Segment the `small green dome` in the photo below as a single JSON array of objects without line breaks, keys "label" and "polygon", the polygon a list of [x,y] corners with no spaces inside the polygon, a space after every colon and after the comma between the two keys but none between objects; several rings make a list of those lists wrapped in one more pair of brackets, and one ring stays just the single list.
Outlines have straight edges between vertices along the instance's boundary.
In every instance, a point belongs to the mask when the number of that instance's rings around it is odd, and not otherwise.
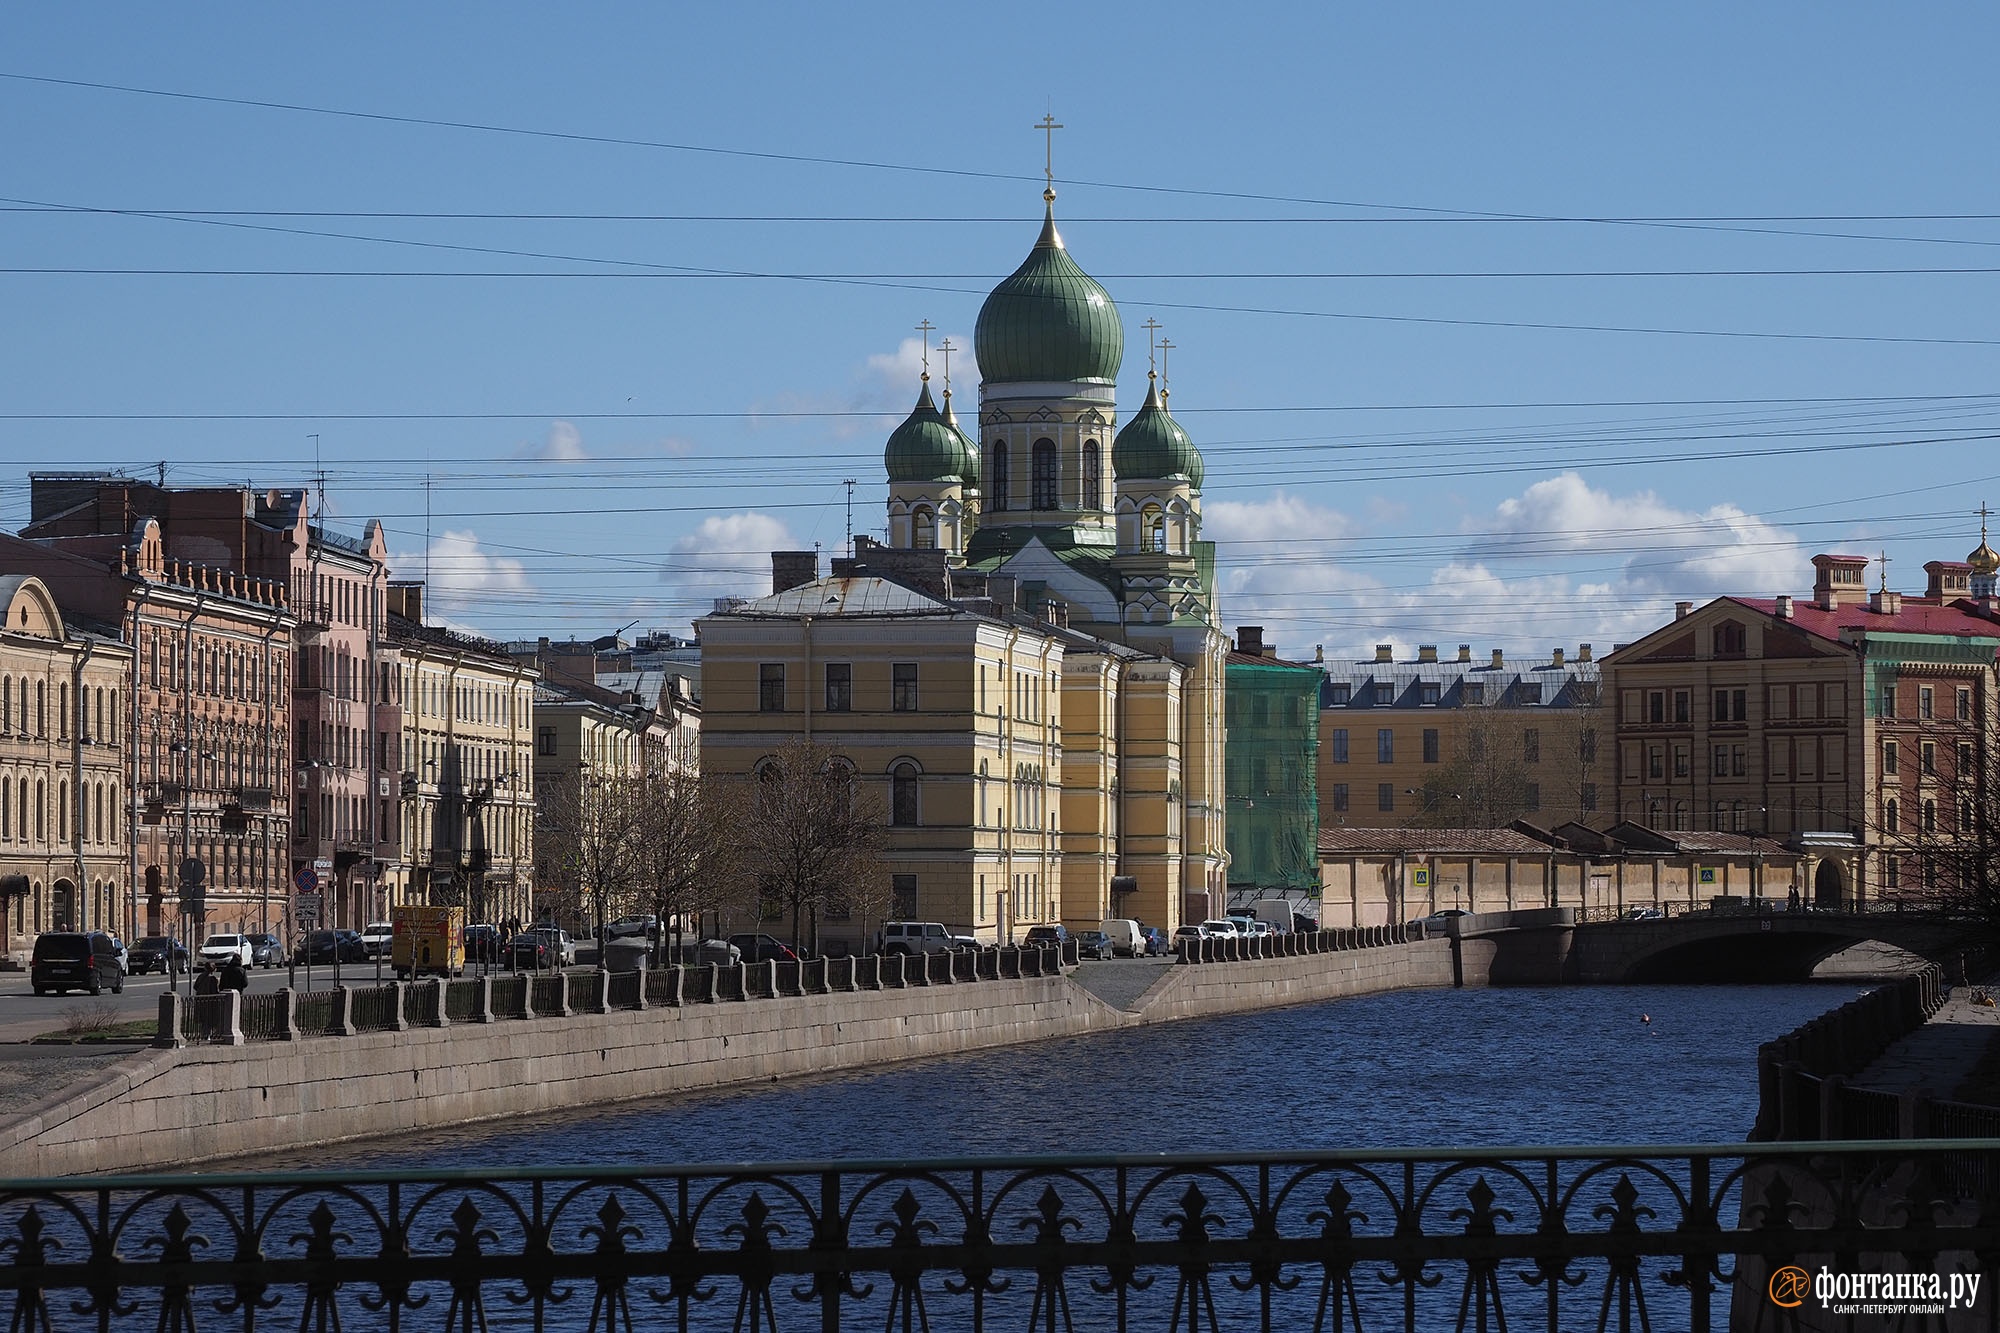
[{"label": "small green dome", "polygon": [[1155,383],[1149,382],[1148,396],[1140,411],[1118,432],[1112,450],[1112,466],[1118,479],[1156,480],[1185,477],[1195,491],[1201,489],[1204,477],[1204,465],[1200,454],[1182,428],[1173,420]]},{"label": "small green dome", "polygon": [[1115,383],[1124,351],[1123,323],[1107,292],[1071,260],[1054,225],[1051,204],[1038,242],[1022,265],[991,292],[980,310],[975,331],[975,353],[983,381],[990,383],[1049,382]]},{"label": "small green dome", "polygon": [[978,456],[969,439],[937,409],[932,399],[926,375],[917,404],[907,419],[892,432],[885,449],[884,461],[890,482],[960,482],[978,477]]},{"label": "small green dome", "polygon": [[960,482],[967,487],[976,488],[981,484],[981,469],[978,443],[961,428],[952,405],[952,392],[948,386],[944,391],[941,416],[944,422],[959,438],[963,445],[965,463],[959,475]]}]

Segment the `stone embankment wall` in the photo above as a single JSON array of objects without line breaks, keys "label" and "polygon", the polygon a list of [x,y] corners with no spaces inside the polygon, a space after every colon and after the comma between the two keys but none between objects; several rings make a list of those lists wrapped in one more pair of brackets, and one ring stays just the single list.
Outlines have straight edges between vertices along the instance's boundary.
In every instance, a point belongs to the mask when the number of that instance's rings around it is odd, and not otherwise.
[{"label": "stone embankment wall", "polygon": [[839,1069],[851,1069],[1131,1026],[1452,982],[1451,942],[1436,940],[1301,955],[1159,967],[1160,980],[1129,1008],[1113,1007],[1068,976],[1026,977],[893,989],[783,996],[548,1018],[526,1018],[231,1046],[205,1044],[135,1054],[90,1085],[66,1090],[0,1128],[0,1175],[13,1178],[160,1169],[312,1144],[393,1134]]}]

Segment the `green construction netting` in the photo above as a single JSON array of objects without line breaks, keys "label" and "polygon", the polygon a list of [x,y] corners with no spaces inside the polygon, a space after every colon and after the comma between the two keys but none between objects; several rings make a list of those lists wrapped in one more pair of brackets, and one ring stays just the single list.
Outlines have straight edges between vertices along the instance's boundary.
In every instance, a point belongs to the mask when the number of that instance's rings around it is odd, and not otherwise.
[{"label": "green construction netting", "polygon": [[1230,660],[1225,671],[1226,725],[1225,763],[1227,802],[1226,841],[1231,860],[1227,883],[1231,891],[1248,888],[1317,893],[1320,881],[1317,853],[1318,817],[1316,782],[1317,722],[1321,673],[1317,669],[1272,661],[1269,665]]}]

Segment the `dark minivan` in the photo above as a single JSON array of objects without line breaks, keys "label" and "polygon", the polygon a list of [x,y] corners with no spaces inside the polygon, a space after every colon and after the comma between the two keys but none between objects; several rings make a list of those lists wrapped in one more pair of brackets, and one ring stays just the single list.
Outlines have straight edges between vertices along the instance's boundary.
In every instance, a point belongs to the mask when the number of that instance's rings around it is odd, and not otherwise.
[{"label": "dark minivan", "polygon": [[49,932],[37,936],[31,959],[31,985],[36,996],[80,988],[95,996],[108,987],[114,994],[122,993],[125,974],[113,937],[101,932]]}]

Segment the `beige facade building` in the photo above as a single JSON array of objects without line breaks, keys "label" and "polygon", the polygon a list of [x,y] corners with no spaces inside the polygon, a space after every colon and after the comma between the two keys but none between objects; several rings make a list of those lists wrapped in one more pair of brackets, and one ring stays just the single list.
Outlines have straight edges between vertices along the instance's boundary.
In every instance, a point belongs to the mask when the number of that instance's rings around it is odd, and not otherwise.
[{"label": "beige facade building", "polygon": [[[841,575],[808,581],[705,618],[698,624],[703,650],[703,769],[748,780],[792,737],[806,736],[846,763],[888,816],[886,892],[861,895],[883,904],[880,916],[940,921],[990,943],[1014,940],[1031,924],[1093,925],[1111,914],[1174,921],[1184,828],[1173,791],[1182,769],[1174,733],[1185,676],[1183,667],[1026,615],[993,596],[942,599],[843,561]],[[824,943],[859,947],[878,920],[834,919],[821,928]],[[886,548],[866,548],[871,553],[909,572]]]},{"label": "beige facade building", "polygon": [[41,930],[105,929],[129,936],[132,931],[129,713],[132,652],[111,626],[64,615],[47,585],[32,575],[0,575],[0,765],[0,955],[19,952]]},{"label": "beige facade building", "polygon": [[519,664],[501,645],[424,623],[421,583],[391,583],[386,639],[400,654],[397,690],[403,727],[398,749],[402,857],[387,869],[391,902],[464,906],[472,923],[529,918],[533,885],[535,669]]},{"label": "beige facade building", "polygon": [[1510,663],[1499,649],[1476,661],[1469,645],[1460,645],[1455,658],[1441,660],[1434,646],[1419,647],[1416,659],[1397,661],[1389,645],[1379,646],[1372,661],[1327,664],[1321,689],[1317,762],[1319,814],[1321,828],[1503,827],[1522,817],[1541,826],[1611,815],[1608,752],[1598,666],[1587,643],[1572,657],[1558,647],[1543,662]]}]

